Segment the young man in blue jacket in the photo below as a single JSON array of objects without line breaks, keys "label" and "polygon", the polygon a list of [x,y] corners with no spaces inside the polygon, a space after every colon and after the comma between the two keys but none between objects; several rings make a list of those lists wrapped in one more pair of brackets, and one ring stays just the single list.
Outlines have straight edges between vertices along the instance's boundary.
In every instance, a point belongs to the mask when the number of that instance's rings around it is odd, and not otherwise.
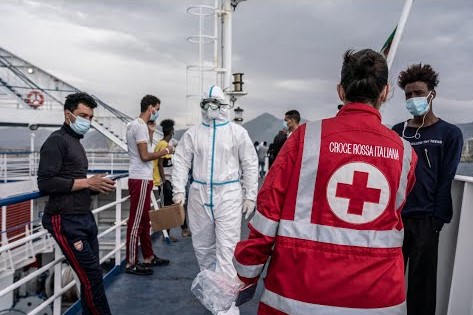
[{"label": "young man in blue jacket", "polygon": [[406,70],[401,72],[398,78],[398,84],[405,92],[407,110],[412,114],[413,118],[394,126],[393,130],[411,143],[418,157],[418,161],[416,169],[416,184],[409,195],[402,211],[402,217],[405,231],[403,247],[404,260],[405,266],[408,270],[407,315],[434,315],[436,304],[436,291],[438,248],[439,234],[444,224],[450,222],[452,215],[451,185],[460,161],[463,143],[462,133],[458,127],[441,119],[434,114],[432,107],[432,103],[436,96],[435,88],[438,84],[438,75],[429,64],[413,64]]}]

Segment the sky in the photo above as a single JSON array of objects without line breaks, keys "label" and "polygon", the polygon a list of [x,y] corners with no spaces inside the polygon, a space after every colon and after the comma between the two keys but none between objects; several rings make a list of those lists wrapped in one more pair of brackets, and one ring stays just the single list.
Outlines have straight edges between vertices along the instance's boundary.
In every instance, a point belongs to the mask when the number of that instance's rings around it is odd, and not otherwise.
[{"label": "sky", "polygon": [[[189,6],[214,3],[207,0],[138,0],[132,1],[110,0],[106,1],[86,0],[39,1],[1,0],[0,5],[0,46],[82,90],[93,94],[131,116],[139,115],[139,102],[145,94],[156,94],[162,101],[160,117],[176,119],[178,130],[190,122],[190,105],[186,100],[186,66],[196,64],[198,57],[197,45],[190,44],[185,38],[198,32],[198,18],[185,12]],[[265,112],[282,118],[289,109],[298,109],[304,119],[314,120],[333,116],[339,103],[336,86],[339,81],[343,54],[346,50],[369,48],[379,51],[399,20],[404,4],[402,0],[248,0],[239,4],[233,16],[233,72],[244,72],[244,90],[249,93],[237,101],[236,105],[244,109],[244,120],[248,121]],[[429,63],[439,74],[439,84],[433,106],[434,112],[443,119],[455,123],[473,122],[473,90],[472,86],[473,52],[473,0],[415,0],[390,73],[392,94],[382,109],[383,123],[391,125],[408,118],[403,91],[396,85],[397,74],[413,63]]]}]

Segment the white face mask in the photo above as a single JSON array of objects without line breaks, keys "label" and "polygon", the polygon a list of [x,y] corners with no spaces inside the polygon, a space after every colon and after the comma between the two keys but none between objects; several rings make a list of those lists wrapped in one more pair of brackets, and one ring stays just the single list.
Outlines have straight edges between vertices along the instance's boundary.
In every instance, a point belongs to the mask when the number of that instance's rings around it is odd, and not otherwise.
[{"label": "white face mask", "polygon": [[209,108],[206,113],[208,118],[212,120],[218,118],[220,114],[220,110],[218,109],[212,110],[214,109]]}]

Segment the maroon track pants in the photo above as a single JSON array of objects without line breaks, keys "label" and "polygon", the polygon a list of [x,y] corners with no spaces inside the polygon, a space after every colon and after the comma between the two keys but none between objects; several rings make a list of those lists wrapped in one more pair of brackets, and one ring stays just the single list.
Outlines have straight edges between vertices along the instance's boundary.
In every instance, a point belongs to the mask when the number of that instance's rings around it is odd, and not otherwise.
[{"label": "maroon track pants", "polygon": [[127,262],[133,265],[138,263],[138,240],[141,244],[141,247],[143,258],[148,258],[153,256],[154,254],[152,247],[150,233],[150,221],[149,217],[150,203],[150,194],[153,187],[153,180],[128,179],[128,183],[130,199],[130,213],[127,228],[126,257]]}]

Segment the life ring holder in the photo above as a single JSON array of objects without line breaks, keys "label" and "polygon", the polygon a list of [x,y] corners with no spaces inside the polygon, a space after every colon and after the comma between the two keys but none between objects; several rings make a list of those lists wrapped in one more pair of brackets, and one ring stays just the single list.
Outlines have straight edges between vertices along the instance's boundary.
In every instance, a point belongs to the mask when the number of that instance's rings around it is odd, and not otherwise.
[{"label": "life ring holder", "polygon": [[44,96],[41,92],[34,90],[32,91],[30,91],[27,95],[25,101],[27,104],[35,109],[36,109],[44,104]]}]

